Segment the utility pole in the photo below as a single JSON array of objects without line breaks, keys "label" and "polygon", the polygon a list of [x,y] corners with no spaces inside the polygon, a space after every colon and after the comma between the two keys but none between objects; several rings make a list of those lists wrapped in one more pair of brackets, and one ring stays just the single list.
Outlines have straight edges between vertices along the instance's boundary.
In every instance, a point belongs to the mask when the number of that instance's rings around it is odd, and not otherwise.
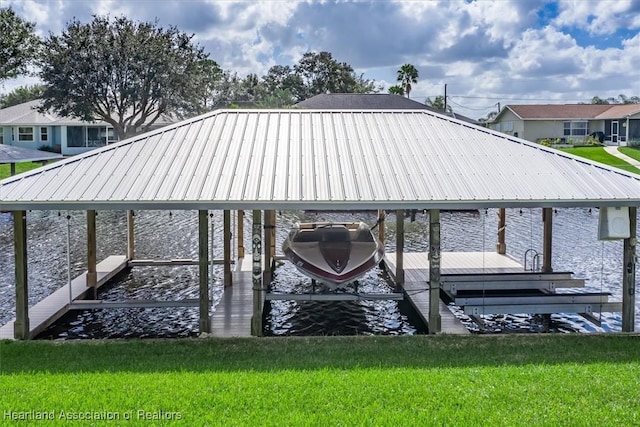
[{"label": "utility pole", "polygon": [[447,84],[445,84],[444,87],[444,112],[446,115],[447,111]]}]

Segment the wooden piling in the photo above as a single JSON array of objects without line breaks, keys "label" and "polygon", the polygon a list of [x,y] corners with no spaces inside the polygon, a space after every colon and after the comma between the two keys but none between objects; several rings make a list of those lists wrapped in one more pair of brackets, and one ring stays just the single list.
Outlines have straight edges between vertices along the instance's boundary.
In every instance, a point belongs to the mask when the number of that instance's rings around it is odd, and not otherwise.
[{"label": "wooden piling", "polygon": [[133,260],[135,255],[134,224],[134,210],[127,210],[127,260]]},{"label": "wooden piling", "polygon": [[401,289],[404,285],[405,278],[404,277],[404,251],[403,253],[404,245],[404,210],[396,210],[396,260],[395,279],[396,289]]},{"label": "wooden piling", "polygon": [[208,244],[209,233],[208,212],[205,210],[198,210],[199,234],[198,233],[199,244],[199,329],[200,333],[210,333],[211,328],[209,312],[209,266],[208,259],[209,255]]},{"label": "wooden piling", "polygon": [[87,263],[86,286],[92,289],[90,293],[90,299],[97,299],[97,274],[96,270],[97,260],[97,251],[96,228],[96,210],[87,210]]},{"label": "wooden piling", "polygon": [[636,253],[637,237],[637,207],[629,207],[630,231],[630,237],[625,239],[623,243],[623,281],[622,304],[622,332],[633,332],[635,328],[635,289],[636,285],[635,280]]},{"label": "wooden piling", "polygon": [[553,272],[552,261],[552,234],[553,212],[552,208],[543,208],[543,259],[542,272]]},{"label": "wooden piling", "polygon": [[436,209],[431,209],[429,215],[429,242],[430,246],[429,257],[429,325],[428,323],[429,334],[434,334],[441,331],[441,317],[439,313],[440,291],[441,259],[440,221],[440,211]]},{"label": "wooden piling", "polygon": [[262,222],[260,210],[253,210],[252,238],[252,279],[253,301],[253,312],[251,322],[251,332],[252,336],[263,336],[262,310],[263,304],[262,279]]},{"label": "wooden piling", "polygon": [[14,323],[14,338],[24,340],[29,339],[30,324],[29,326],[28,291],[27,256],[26,211],[13,211],[14,231],[15,269],[16,297],[16,319]]},{"label": "wooden piling", "polygon": [[231,246],[232,242],[231,221],[231,212],[228,210],[224,210],[223,217],[223,255],[224,261],[223,263],[224,275],[223,279],[224,287],[232,286],[231,258]]},{"label": "wooden piling", "polygon": [[237,255],[239,259],[244,258],[245,254],[244,239],[244,210],[237,210],[237,243],[238,255]]},{"label": "wooden piling", "polygon": [[498,253],[503,255],[506,254],[506,208],[499,208],[498,213],[498,240],[496,250]]}]

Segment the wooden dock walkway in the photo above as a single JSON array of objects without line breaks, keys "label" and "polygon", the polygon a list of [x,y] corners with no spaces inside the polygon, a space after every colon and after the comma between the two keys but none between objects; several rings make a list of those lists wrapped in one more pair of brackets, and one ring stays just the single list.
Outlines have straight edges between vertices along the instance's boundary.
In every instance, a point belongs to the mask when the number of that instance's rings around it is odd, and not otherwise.
[{"label": "wooden dock walkway", "polygon": [[[29,308],[29,321],[30,327],[29,338],[32,339],[69,311],[70,293],[68,283],[33,306]],[[127,261],[126,256],[110,256],[96,265],[97,279],[97,287],[99,288],[110,280],[117,274],[127,267]],[[84,299],[91,289],[86,286],[86,272],[71,281],[71,300]],[[15,318],[0,328],[0,339],[14,339],[14,324]]]},{"label": "wooden dock walkway", "polygon": [[[476,252],[443,252],[441,259],[441,274],[481,274],[500,273],[523,272],[523,266],[508,256],[499,254],[495,252],[480,253]],[[428,253],[403,253],[403,261],[405,273],[405,294],[412,305],[424,322],[428,325],[429,295],[428,287],[429,275],[429,268]],[[452,334],[469,334],[470,332],[450,310],[441,299],[439,305],[439,313],[441,317],[441,332]],[[396,253],[386,253],[385,261],[391,273],[395,273]]]},{"label": "wooden dock walkway", "polygon": [[251,319],[253,314],[252,267],[252,259],[249,257],[239,259],[236,271],[232,272],[232,279],[233,285],[224,289],[223,295],[221,300],[215,308],[213,315],[211,317],[211,335],[218,337],[251,337]]}]

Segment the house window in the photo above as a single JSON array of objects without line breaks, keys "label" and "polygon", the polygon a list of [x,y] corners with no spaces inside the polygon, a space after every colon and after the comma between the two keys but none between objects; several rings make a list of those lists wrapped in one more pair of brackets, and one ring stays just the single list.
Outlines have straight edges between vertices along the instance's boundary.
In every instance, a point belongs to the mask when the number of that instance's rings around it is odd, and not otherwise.
[{"label": "house window", "polygon": [[588,122],[584,121],[568,121],[564,123],[564,136],[579,136],[583,137],[587,135],[588,131]]},{"label": "house window", "polygon": [[18,141],[33,141],[34,139],[34,132],[33,127],[18,127]]},{"label": "house window", "polygon": [[67,129],[67,147],[86,147],[85,127],[79,126],[68,126]]},{"label": "house window", "polygon": [[113,128],[107,128],[107,143],[110,144],[118,141],[118,138]]},{"label": "house window", "polygon": [[44,142],[47,141],[48,141],[48,128],[46,127],[41,127],[40,130],[40,140]]}]

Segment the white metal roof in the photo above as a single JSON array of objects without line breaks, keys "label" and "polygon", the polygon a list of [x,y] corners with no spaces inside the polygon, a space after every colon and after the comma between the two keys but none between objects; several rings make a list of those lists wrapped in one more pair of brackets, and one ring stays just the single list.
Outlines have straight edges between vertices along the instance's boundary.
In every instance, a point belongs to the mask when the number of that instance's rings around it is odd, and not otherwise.
[{"label": "white metal roof", "polygon": [[419,110],[218,110],[50,165],[0,182],[0,208],[4,210],[27,209],[367,209],[514,207],[631,206],[640,205],[640,176],[612,169],[564,153],[429,111]]}]

